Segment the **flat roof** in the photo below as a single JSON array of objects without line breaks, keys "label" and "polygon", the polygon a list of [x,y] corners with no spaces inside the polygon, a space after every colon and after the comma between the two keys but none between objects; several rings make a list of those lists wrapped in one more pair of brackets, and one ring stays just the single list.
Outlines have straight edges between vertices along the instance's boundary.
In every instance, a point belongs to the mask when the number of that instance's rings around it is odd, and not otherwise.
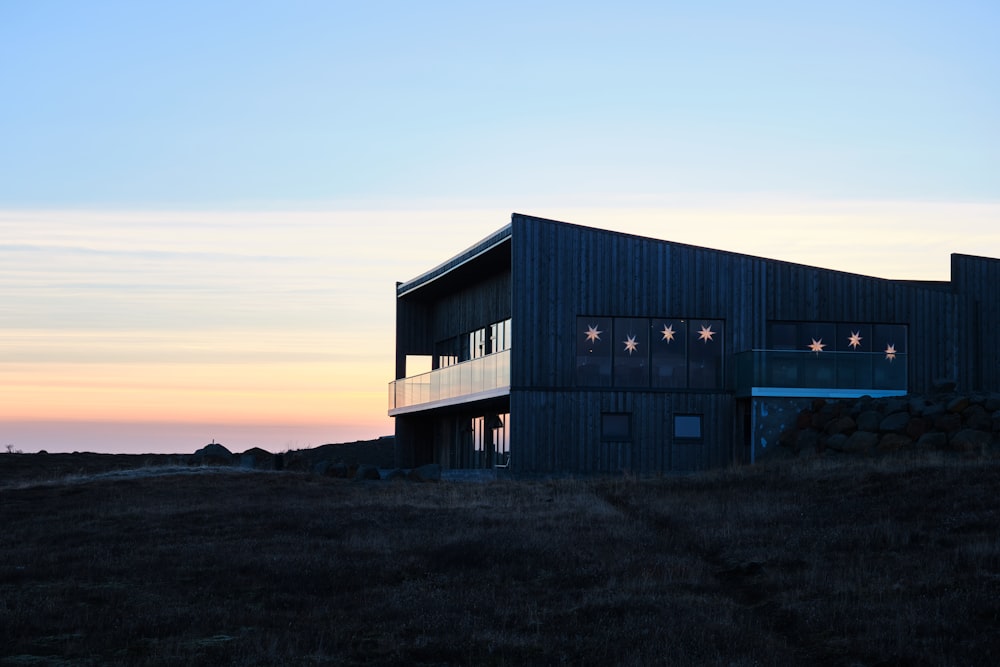
[{"label": "flat roof", "polygon": [[[419,289],[426,288],[446,277],[452,281],[461,279],[470,272],[468,264],[474,260],[485,259],[488,263],[489,268],[510,268],[509,244],[511,236],[511,224],[507,224],[489,236],[430,270],[408,281],[397,284],[397,297],[403,297]],[[481,275],[481,263],[474,271]]]}]

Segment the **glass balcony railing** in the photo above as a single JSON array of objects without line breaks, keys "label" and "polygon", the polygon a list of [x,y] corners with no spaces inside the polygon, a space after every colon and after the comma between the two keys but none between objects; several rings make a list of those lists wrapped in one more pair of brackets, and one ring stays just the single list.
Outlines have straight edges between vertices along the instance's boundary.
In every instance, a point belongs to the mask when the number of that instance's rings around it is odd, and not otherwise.
[{"label": "glass balcony railing", "polygon": [[[827,395],[832,396],[905,394],[907,389],[907,359],[905,354],[894,354],[891,358],[883,352],[828,352],[753,350],[736,354],[736,390],[738,395]],[[786,390],[803,390],[796,394]]]},{"label": "glass balcony railing", "polygon": [[412,408],[432,407],[457,403],[465,400],[502,394],[510,388],[510,349],[418,375],[393,381],[389,385],[389,415]]}]

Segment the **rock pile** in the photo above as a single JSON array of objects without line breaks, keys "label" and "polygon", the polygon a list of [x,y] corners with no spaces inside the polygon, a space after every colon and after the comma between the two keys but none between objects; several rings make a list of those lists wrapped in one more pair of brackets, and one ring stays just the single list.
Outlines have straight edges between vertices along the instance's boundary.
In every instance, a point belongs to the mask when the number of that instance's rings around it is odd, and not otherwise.
[{"label": "rock pile", "polygon": [[764,456],[808,458],[841,454],[868,455],[908,452],[943,451],[972,456],[1000,455],[1000,394],[965,394],[949,393],[881,398],[864,397],[838,400],[815,399],[810,406],[798,413],[796,422],[785,429],[778,438],[778,447],[769,447]]}]

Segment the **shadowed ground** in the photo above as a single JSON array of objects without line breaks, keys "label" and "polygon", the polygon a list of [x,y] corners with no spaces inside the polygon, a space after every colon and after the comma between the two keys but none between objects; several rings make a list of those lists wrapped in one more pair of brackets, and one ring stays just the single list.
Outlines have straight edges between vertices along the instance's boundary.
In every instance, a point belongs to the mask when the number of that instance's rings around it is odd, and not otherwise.
[{"label": "shadowed ground", "polygon": [[474,483],[358,483],[296,473],[177,468],[154,477],[143,472],[16,484],[0,454],[0,663],[25,664],[509,664],[940,665],[995,664],[1000,654],[1000,465],[987,461],[867,461],[825,465],[783,464],[662,480],[613,479]]}]

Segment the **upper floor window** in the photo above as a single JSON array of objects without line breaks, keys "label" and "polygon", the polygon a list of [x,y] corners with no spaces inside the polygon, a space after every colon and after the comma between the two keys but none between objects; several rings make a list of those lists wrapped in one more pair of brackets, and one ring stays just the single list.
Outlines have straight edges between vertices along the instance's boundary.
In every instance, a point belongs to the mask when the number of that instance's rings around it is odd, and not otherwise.
[{"label": "upper floor window", "polygon": [[458,336],[439,341],[435,345],[435,368],[441,368],[509,349],[511,344],[511,320],[509,319],[493,323],[488,326],[474,330]]},{"label": "upper floor window", "polygon": [[793,354],[777,363],[777,358],[772,358],[768,370],[771,382],[778,386],[792,386],[891,389],[906,388],[906,357],[908,345],[908,327],[904,324],[875,323],[850,321],[832,322],[802,321],[768,321],[766,348],[771,351],[795,353],[814,353],[805,355]]},{"label": "upper floor window", "polygon": [[720,320],[693,320],[677,318],[654,318],[577,317],[576,367],[577,384],[585,386],[596,386],[718,389],[724,387],[723,342],[724,321]]}]

